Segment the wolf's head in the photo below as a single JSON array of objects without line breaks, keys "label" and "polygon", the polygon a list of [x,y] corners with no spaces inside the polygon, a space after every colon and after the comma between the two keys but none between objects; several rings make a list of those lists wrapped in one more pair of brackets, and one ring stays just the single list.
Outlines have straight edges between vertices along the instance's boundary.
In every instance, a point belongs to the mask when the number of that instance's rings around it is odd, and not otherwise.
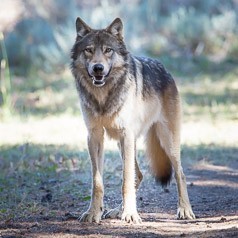
[{"label": "wolf's head", "polygon": [[128,52],[125,45],[123,41],[123,25],[121,20],[117,17],[106,29],[96,30],[91,28],[84,22],[79,18],[77,18],[76,23],[76,29],[77,35],[75,44],[72,49],[72,70],[76,78],[78,77],[78,73],[85,75],[86,77],[94,86],[101,87],[113,78],[126,64]]}]

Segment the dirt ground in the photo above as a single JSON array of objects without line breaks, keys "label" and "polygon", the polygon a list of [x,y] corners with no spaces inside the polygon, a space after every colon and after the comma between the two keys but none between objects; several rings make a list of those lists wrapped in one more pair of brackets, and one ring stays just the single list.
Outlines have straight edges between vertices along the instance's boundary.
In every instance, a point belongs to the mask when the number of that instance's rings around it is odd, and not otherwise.
[{"label": "dirt ground", "polygon": [[[138,225],[130,224],[126,224],[116,219],[104,219],[98,224],[79,223],[77,218],[87,207],[89,203],[89,199],[85,199],[80,202],[76,209],[73,204],[65,209],[58,206],[57,201],[51,198],[51,193],[43,198],[50,201],[48,205],[58,211],[54,215],[46,214],[38,214],[22,218],[11,219],[0,222],[0,237],[5,238],[30,237],[126,237],[215,237],[238,237],[238,165],[237,161],[233,161],[229,166],[225,166],[206,163],[199,163],[192,167],[186,165],[184,169],[187,177],[188,190],[192,206],[197,219],[191,221],[185,220],[176,220],[176,213],[177,195],[175,182],[173,180],[168,190],[162,190],[154,181],[147,172],[142,170],[144,174],[144,180],[138,192],[137,201],[138,210],[144,223]],[[120,193],[120,183],[114,179],[110,180],[108,175],[105,179],[105,203],[106,209],[112,208],[121,202]],[[80,186],[88,188],[89,184],[85,183]]]}]

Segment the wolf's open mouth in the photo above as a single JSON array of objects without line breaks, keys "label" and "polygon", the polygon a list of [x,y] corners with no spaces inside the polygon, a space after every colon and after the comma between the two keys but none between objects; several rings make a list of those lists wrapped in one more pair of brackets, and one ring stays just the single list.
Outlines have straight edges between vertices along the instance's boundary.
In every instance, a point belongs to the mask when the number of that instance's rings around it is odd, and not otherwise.
[{"label": "wolf's open mouth", "polygon": [[97,87],[101,87],[105,84],[105,80],[103,79],[106,77],[102,76],[94,76],[92,77],[93,81],[93,84]]}]

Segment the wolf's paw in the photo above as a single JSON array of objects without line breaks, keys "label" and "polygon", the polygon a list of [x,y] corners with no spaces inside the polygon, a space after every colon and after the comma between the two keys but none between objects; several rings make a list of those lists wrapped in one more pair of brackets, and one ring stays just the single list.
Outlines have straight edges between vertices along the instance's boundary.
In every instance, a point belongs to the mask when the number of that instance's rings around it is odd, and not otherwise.
[{"label": "wolf's paw", "polygon": [[114,209],[109,210],[104,216],[105,219],[110,218],[114,219],[119,218],[121,218],[122,214],[122,205],[120,205]]},{"label": "wolf's paw", "polygon": [[121,217],[122,221],[124,221],[128,223],[132,223],[137,224],[142,223],[142,221],[138,213],[137,212],[130,214],[132,213],[123,212]]},{"label": "wolf's paw", "polygon": [[196,218],[193,212],[191,207],[190,206],[186,207],[181,207],[181,205],[178,209],[177,214],[177,219],[194,219]]},{"label": "wolf's paw", "polygon": [[93,210],[89,210],[87,211],[81,215],[80,219],[79,217],[80,222],[90,222],[90,223],[94,222],[99,223],[101,219],[102,215],[102,211],[97,211],[95,210],[91,211]]}]

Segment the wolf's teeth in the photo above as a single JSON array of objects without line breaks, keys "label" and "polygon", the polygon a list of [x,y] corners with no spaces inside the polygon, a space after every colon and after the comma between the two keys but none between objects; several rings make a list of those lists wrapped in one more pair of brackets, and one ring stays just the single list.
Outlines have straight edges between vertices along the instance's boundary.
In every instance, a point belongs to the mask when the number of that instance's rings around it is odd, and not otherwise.
[{"label": "wolf's teeth", "polygon": [[96,87],[100,87],[104,86],[105,82],[104,80],[104,76],[102,76],[102,79],[98,80],[100,79],[98,79],[94,76],[92,77],[93,83]]},{"label": "wolf's teeth", "polygon": [[93,80],[93,84],[97,87],[101,87],[104,86],[105,82],[106,81],[100,81],[102,82]]}]

